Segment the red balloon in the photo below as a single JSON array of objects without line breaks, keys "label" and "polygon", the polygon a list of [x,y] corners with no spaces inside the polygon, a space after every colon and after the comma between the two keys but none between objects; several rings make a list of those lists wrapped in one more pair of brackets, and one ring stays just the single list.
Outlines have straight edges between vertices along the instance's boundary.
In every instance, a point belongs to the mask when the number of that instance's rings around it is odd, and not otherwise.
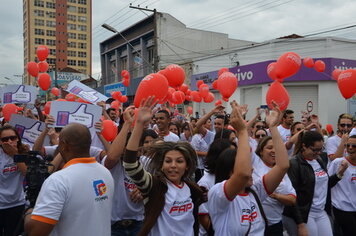
[{"label": "red balloon", "polygon": [[280,56],[278,60],[277,61],[276,70],[276,74],[277,78],[284,79],[293,75],[297,73],[300,68],[301,64],[301,60],[300,56],[296,53],[292,52],[287,52]]},{"label": "red balloon", "polygon": [[174,64],[172,64],[168,66],[163,70],[159,72],[164,75],[167,79],[169,86],[176,88],[180,87],[184,82],[185,78],[185,72],[181,66]]},{"label": "red balloon", "polygon": [[4,119],[6,120],[4,121],[9,121],[11,117],[12,114],[17,114],[18,110],[18,107],[14,104],[5,104],[2,109]]},{"label": "red balloon", "polygon": [[319,72],[324,72],[325,70],[325,63],[323,61],[319,60],[317,60],[314,64],[314,69]]},{"label": "red balloon", "polygon": [[150,74],[145,77],[140,83],[136,91],[136,93],[134,101],[134,105],[138,108],[142,99],[146,99],[150,96],[155,96],[155,99],[160,100],[166,97],[166,96],[168,92],[168,82],[166,78],[162,75],[157,73],[155,74]]},{"label": "red balloon", "polygon": [[47,46],[43,45],[39,45],[41,46],[38,46],[36,51],[38,59],[40,60],[38,61],[43,61],[47,59],[45,58],[47,58],[49,54],[49,50]]},{"label": "red balloon", "polygon": [[306,57],[303,59],[303,63],[305,67],[312,68],[314,65],[314,60],[310,57]]},{"label": "red balloon", "polygon": [[173,108],[177,105],[176,104],[169,102],[169,106]]},{"label": "red balloon", "polygon": [[188,89],[185,94],[188,95],[190,95],[191,91],[192,90]]},{"label": "red balloon", "polygon": [[180,104],[184,102],[185,98],[185,94],[181,91],[175,91],[173,94],[173,96],[176,102],[174,103],[176,104]]},{"label": "red balloon", "polygon": [[284,110],[288,107],[289,103],[289,95],[287,91],[283,85],[279,82],[278,81],[274,81],[269,88],[266,95],[266,102],[270,109],[273,109],[272,102],[273,101],[275,101],[278,106],[279,106],[280,110]]},{"label": "red balloon", "polygon": [[130,75],[128,71],[126,70],[122,70],[121,72],[121,76],[124,78],[129,78]]},{"label": "red balloon", "polygon": [[49,88],[51,84],[51,79],[50,75],[46,73],[43,73],[39,75],[38,80],[38,84],[39,86],[42,90],[47,91]]},{"label": "red balloon", "polygon": [[111,120],[104,120],[102,123],[102,129],[101,133],[104,138],[109,142],[113,141],[115,138],[118,132],[118,129],[114,122]]},{"label": "red balloon", "polygon": [[222,96],[222,100],[226,102],[230,101],[229,100],[229,98],[223,97]]},{"label": "red balloon", "polygon": [[130,84],[130,80],[128,79],[124,79],[122,82],[125,87],[128,87]]},{"label": "red balloon", "polygon": [[224,72],[218,79],[218,89],[220,93],[223,97],[228,98],[234,93],[238,85],[238,81],[236,77],[233,73],[229,72]]},{"label": "red balloon", "polygon": [[216,81],[213,81],[212,85],[213,89],[214,89],[218,90],[218,80],[214,80]]},{"label": "red balloon", "polygon": [[216,106],[222,105],[222,101],[221,100],[217,100],[215,103],[215,107]]},{"label": "red balloon", "polygon": [[347,99],[351,98],[356,92],[356,70],[354,69],[347,69],[349,70],[342,71],[339,76],[337,82],[338,82],[338,86],[341,93],[344,98]]},{"label": "red balloon", "polygon": [[128,97],[124,95],[125,96],[121,96],[119,100],[121,103],[126,103],[128,101]]},{"label": "red balloon", "polygon": [[47,72],[47,71],[49,67],[48,63],[45,61],[40,61],[38,64],[39,71],[42,72]]},{"label": "red balloon", "polygon": [[203,80],[198,80],[196,83],[198,89],[202,84],[204,84]]},{"label": "red balloon", "polygon": [[270,63],[267,67],[267,73],[269,77],[273,80],[276,80],[280,82],[283,82],[283,79],[279,79],[276,74],[276,70],[277,62],[274,62]]},{"label": "red balloon", "polygon": [[73,94],[70,93],[66,95],[65,98],[67,101],[75,101],[76,100],[76,96]]},{"label": "red balloon", "polygon": [[115,100],[120,100],[120,99],[122,95],[123,94],[119,91],[116,91],[111,93],[112,98],[117,99]]},{"label": "red balloon", "polygon": [[326,129],[329,135],[332,133],[333,129],[333,128],[332,124],[327,124],[325,129]]},{"label": "red balloon", "polygon": [[186,95],[185,98],[185,100],[190,101],[192,101],[192,99],[190,95]]},{"label": "red balloon", "polygon": [[229,69],[225,67],[221,68],[218,72],[218,77],[225,72],[229,72]]},{"label": "red balloon", "polygon": [[209,92],[208,94],[209,95],[205,97],[204,100],[205,103],[210,103],[214,101],[215,99],[215,97],[213,93]]},{"label": "red balloon", "polygon": [[199,92],[197,91],[192,91],[190,97],[191,95],[191,97],[194,102],[198,102],[198,103],[202,101],[202,98]]},{"label": "red balloon", "polygon": [[193,111],[193,109],[190,105],[188,108],[187,106],[187,113],[191,115],[192,115]]},{"label": "red balloon", "polygon": [[57,99],[54,101],[68,101],[65,99],[63,99],[59,98],[61,99]]},{"label": "red balloon", "polygon": [[46,115],[50,114],[51,102],[52,101],[48,101],[48,103],[47,101],[44,107],[44,110],[43,110]]},{"label": "red balloon", "polygon": [[342,71],[343,70],[337,69],[335,69],[332,73],[332,78],[337,81],[339,76]]},{"label": "red balloon", "polygon": [[188,89],[189,89],[188,85],[184,84],[183,83],[180,87],[180,91],[184,92],[182,93],[187,93]]},{"label": "red balloon", "polygon": [[116,100],[112,102],[111,102],[110,106],[112,107],[110,108],[113,108],[117,110],[118,110],[120,106],[120,102]]},{"label": "red balloon", "polygon": [[207,84],[203,84],[199,86],[199,92],[202,98],[204,98],[208,96],[209,92],[209,86]]},{"label": "red balloon", "polygon": [[37,63],[32,61],[30,62],[28,62],[27,65],[27,70],[30,75],[34,77],[37,77],[39,72],[39,68]]},{"label": "red balloon", "polygon": [[54,87],[51,89],[51,93],[55,96],[58,97],[59,96],[60,90],[58,88]]}]

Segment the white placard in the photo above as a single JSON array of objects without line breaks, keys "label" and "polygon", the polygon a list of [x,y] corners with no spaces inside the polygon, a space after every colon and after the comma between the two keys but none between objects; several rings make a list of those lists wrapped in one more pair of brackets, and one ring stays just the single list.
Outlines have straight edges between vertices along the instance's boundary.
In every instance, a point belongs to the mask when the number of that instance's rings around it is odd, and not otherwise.
[{"label": "white placard", "polygon": [[65,90],[67,91],[74,94],[79,97],[94,104],[98,103],[96,102],[104,101],[108,100],[108,97],[87,86],[76,80],[72,80],[68,85],[68,88]]},{"label": "white placard", "polygon": [[38,90],[36,87],[27,85],[9,85],[2,88],[0,94],[1,92],[1,100],[2,104],[13,103],[15,103],[34,104],[38,94]]}]

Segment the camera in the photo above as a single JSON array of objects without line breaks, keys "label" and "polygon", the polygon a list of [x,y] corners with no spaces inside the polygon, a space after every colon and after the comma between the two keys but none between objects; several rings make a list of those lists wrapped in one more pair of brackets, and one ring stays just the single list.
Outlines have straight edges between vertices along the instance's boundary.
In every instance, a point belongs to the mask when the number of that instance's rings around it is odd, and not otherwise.
[{"label": "camera", "polygon": [[31,151],[26,154],[22,155],[14,155],[14,163],[23,163],[27,166],[27,170],[25,178],[26,184],[25,190],[27,199],[30,203],[30,207],[34,207],[37,198],[40,191],[42,185],[45,180],[50,174],[48,171],[48,167],[53,165],[49,163],[54,158],[50,157],[42,157],[38,151]]}]

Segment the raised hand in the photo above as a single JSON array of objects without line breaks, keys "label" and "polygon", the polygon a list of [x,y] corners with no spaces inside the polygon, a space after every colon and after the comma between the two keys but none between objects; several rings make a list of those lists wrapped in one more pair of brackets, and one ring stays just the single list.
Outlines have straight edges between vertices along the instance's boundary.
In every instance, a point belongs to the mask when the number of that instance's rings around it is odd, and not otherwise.
[{"label": "raised hand", "polygon": [[212,111],[213,113],[214,114],[219,114],[226,108],[222,105],[220,105],[216,106],[215,109],[214,107]]},{"label": "raised hand", "polygon": [[246,130],[247,128],[245,121],[243,118],[241,113],[240,112],[240,107],[236,101],[234,99],[234,101],[230,103],[232,108],[232,111],[230,117],[230,123],[237,132],[238,133],[242,131],[242,130]]},{"label": "raised hand", "polygon": [[282,113],[279,108],[277,104],[273,101],[272,102],[273,108],[270,112],[266,113],[266,122],[269,127],[275,127],[279,125],[282,117]]},{"label": "raised hand", "polygon": [[145,123],[150,121],[152,117],[152,110],[155,105],[156,105],[157,101],[156,102],[154,96],[151,96],[146,99],[142,99],[138,110],[137,119],[137,123],[141,123],[145,124]]},{"label": "raised hand", "polygon": [[123,114],[123,118],[125,122],[132,123],[134,122],[135,111],[135,107],[134,106],[130,106],[126,108]]}]

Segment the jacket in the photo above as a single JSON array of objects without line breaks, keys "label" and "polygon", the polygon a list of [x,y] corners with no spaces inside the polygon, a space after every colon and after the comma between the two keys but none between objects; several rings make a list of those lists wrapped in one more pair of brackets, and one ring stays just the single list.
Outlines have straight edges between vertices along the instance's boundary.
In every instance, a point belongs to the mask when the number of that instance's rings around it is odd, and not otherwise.
[{"label": "jacket", "polygon": [[[314,194],[315,180],[315,176],[314,171],[311,165],[305,160],[303,156],[299,153],[290,160],[290,167],[288,171],[288,175],[296,191],[297,197],[297,201],[295,206],[285,206],[284,210],[283,215],[293,218],[296,224],[307,223],[309,213],[312,203]],[[330,189],[337,184],[340,179],[335,175],[329,176],[327,198],[324,210],[330,215],[331,209],[331,200]],[[316,159],[325,172],[327,173],[326,163],[319,157]]]}]

